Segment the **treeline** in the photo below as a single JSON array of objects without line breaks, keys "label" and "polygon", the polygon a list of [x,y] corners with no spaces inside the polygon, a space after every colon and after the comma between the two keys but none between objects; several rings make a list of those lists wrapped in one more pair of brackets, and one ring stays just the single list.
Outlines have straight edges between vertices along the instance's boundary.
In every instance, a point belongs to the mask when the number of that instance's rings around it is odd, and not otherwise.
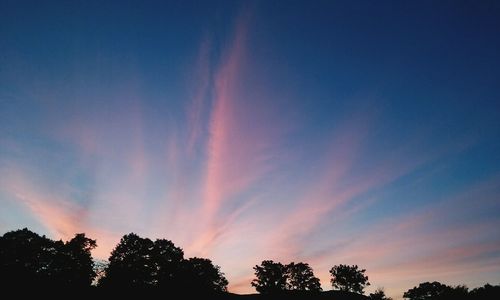
[{"label": "treeline", "polygon": [[90,253],[96,246],[96,241],[89,238],[82,234],[77,234],[74,238],[67,242],[51,240],[45,236],[41,236],[25,228],[25,229],[8,232],[0,238],[0,272],[1,284],[7,287],[23,285],[47,288],[63,288],[74,289],[97,288],[112,290],[119,290],[128,289],[132,290],[156,288],[167,289],[171,291],[194,291],[198,293],[211,293],[226,292],[228,283],[221,270],[208,259],[195,257],[186,259],[182,249],[174,245],[171,241],[164,239],[151,240],[132,233],[123,236],[112,252],[107,263],[95,263]]},{"label": "treeline", "polygon": [[[33,287],[65,289],[74,289],[103,292],[108,291],[166,290],[172,293],[180,292],[228,296],[227,289],[228,282],[220,268],[207,258],[185,258],[183,250],[169,240],[163,239],[151,240],[132,233],[123,236],[106,263],[100,263],[93,260],[90,252],[97,246],[96,241],[89,238],[84,234],[78,234],[67,242],[51,240],[45,236],[41,236],[25,228],[25,229],[8,232],[0,237],[0,286],[9,288],[16,287]],[[250,283],[262,295],[279,296],[296,295],[315,297],[326,296],[322,290],[320,282],[309,265],[302,262],[284,264],[265,259],[261,264],[254,267],[255,279]],[[451,299],[500,299],[500,286],[487,285],[471,290],[464,286],[449,286],[436,282],[426,282],[405,292],[403,297],[410,300]],[[365,287],[370,285],[365,269],[361,269],[356,265],[337,265],[330,268],[331,284],[334,290],[340,291],[338,295],[359,295],[360,299],[389,300],[382,288],[367,296],[363,296]]]}]

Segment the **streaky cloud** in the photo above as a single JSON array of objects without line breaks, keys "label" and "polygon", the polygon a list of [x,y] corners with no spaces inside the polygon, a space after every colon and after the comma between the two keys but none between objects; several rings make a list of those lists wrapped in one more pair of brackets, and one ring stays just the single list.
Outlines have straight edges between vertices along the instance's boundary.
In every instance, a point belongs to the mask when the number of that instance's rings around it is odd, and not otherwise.
[{"label": "streaky cloud", "polygon": [[240,196],[251,188],[257,181],[265,176],[273,167],[269,159],[273,154],[271,149],[277,145],[276,132],[272,130],[265,130],[262,125],[257,126],[251,123],[260,120],[270,128],[274,127],[272,121],[260,111],[252,108],[252,100],[242,94],[241,88],[245,68],[250,64],[246,60],[246,47],[250,14],[246,12],[237,19],[232,42],[223,53],[220,66],[215,70],[214,79],[214,96],[210,113],[208,137],[206,148],[207,157],[202,196],[203,201],[200,219],[204,227],[199,236],[188,248],[203,253],[207,253],[221,235],[224,225],[216,220],[223,218],[233,219],[225,204]]},{"label": "streaky cloud", "polygon": [[0,188],[15,199],[21,205],[50,232],[51,235],[57,238],[68,239],[72,237],[75,233],[80,231],[87,214],[87,210],[76,202],[66,197],[67,195],[54,194],[48,193],[48,191],[42,190],[29,180],[24,171],[18,167],[12,165],[7,169],[8,174],[2,174],[3,179]]},{"label": "streaky cloud", "polygon": [[194,90],[194,94],[189,104],[187,111],[188,128],[187,139],[187,154],[192,155],[196,147],[200,145],[204,132],[203,114],[204,112],[205,103],[210,93],[211,81],[210,57],[212,42],[206,34],[201,43],[197,59],[194,78],[189,84],[195,86]]}]

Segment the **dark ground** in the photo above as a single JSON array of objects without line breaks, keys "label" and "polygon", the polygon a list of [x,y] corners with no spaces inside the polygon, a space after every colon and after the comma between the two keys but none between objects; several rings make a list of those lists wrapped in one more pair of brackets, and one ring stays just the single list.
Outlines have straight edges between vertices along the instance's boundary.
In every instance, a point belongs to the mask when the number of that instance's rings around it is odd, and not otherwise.
[{"label": "dark ground", "polygon": [[228,293],[228,294],[219,296],[218,299],[229,300],[239,300],[237,299],[246,300],[269,300],[273,299],[288,300],[297,300],[301,299],[308,300],[362,300],[370,299],[366,296],[352,293],[336,291],[325,291],[318,293],[289,293],[277,295],[265,295],[257,294],[241,295]]}]

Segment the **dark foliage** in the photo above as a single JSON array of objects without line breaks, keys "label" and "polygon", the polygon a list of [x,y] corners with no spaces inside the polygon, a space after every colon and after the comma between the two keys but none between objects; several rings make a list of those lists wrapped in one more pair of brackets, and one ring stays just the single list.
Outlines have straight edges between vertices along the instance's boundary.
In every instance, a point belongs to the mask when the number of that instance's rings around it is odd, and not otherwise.
[{"label": "dark foliage", "polygon": [[385,295],[385,291],[381,288],[378,288],[374,293],[370,293],[369,298],[372,300],[392,300],[392,298],[388,297]]},{"label": "dark foliage", "polygon": [[455,300],[468,299],[472,300],[487,299],[500,299],[500,286],[492,286],[487,283],[484,287],[476,288],[469,292],[468,288],[464,285],[450,286],[435,281],[433,282],[426,282],[419,284],[419,286],[411,289],[404,293],[403,297],[412,300]]},{"label": "dark foliage", "polygon": [[297,263],[293,262],[287,265],[269,260],[267,260],[262,262],[260,266],[255,266],[254,268],[256,277],[251,284],[260,294],[275,294],[280,293],[282,294],[287,291],[312,292],[318,292],[322,290],[319,279],[315,277],[312,268],[306,263],[301,262]]},{"label": "dark foliage", "polygon": [[104,276],[99,280],[99,285],[105,288],[116,290],[126,287],[130,289],[143,289],[152,288],[173,291],[184,291],[202,293],[223,292],[227,290],[228,281],[218,266],[213,265],[209,259],[199,258],[191,258],[185,261],[183,250],[170,241],[163,239],[158,239],[154,242],[147,238],[142,238],[133,233],[121,237],[122,238],[111,254],[108,265],[104,272]]},{"label": "dark foliage", "polygon": [[369,300],[369,297],[359,294],[349,292],[335,291],[331,290],[329,291],[318,292],[302,291],[284,291],[278,294],[280,295],[272,294],[260,294],[242,295],[232,294],[228,293],[223,295],[217,299],[232,300]]},{"label": "dark foliage", "polygon": [[[160,290],[168,298],[179,294],[189,298],[197,299],[205,297],[212,299],[243,299],[320,300],[324,299],[349,300],[390,300],[380,288],[368,297],[363,295],[363,289],[370,284],[364,270],[357,266],[337,265],[330,270],[333,287],[340,290],[322,292],[319,279],[315,277],[312,268],[306,263],[291,263],[287,265],[269,260],[263,261],[260,266],[254,266],[256,278],[251,282],[260,294],[244,295],[227,293],[228,282],[218,266],[213,264],[211,260],[203,258],[194,258],[184,259],[183,250],[170,241],[163,239],[151,240],[132,233],[123,236],[119,243],[112,252],[108,262],[92,260],[91,252],[96,246],[96,241],[88,238],[82,232],[67,242],[53,240],[35,233],[26,229],[8,232],[0,237],[0,288],[5,292],[9,290],[15,291],[17,296],[30,295],[35,291],[41,296],[45,296],[44,291],[79,291],[79,297],[133,297],[144,298],[155,297]],[[424,282],[404,293],[404,298],[411,300],[485,300],[500,299],[500,285],[494,286],[487,284],[482,287],[470,290],[464,285],[450,286],[437,282]]]},{"label": "dark foliage", "polygon": [[487,284],[482,287],[471,290],[469,294],[469,299],[473,300],[486,299],[500,299],[500,285],[493,286],[489,284]]},{"label": "dark foliage", "polygon": [[419,284],[419,286],[411,289],[404,293],[403,297],[412,300],[419,300],[436,299],[444,295],[449,291],[450,287],[435,281],[433,282],[426,282]]},{"label": "dark foliage", "polygon": [[91,250],[96,247],[96,242],[86,237],[85,234],[77,234],[74,238],[67,242],[59,241],[54,241],[44,236],[41,236],[26,229],[12,231],[7,233],[0,237],[0,277],[4,286],[32,286],[80,288],[90,286],[96,274],[93,268],[93,261],[91,255]]},{"label": "dark foliage", "polygon": [[286,290],[286,284],[287,280],[286,267],[281,263],[270,260],[264,260],[261,264],[254,267],[256,277],[251,283],[252,286],[256,288],[257,292],[264,294],[274,294],[279,293]]},{"label": "dark foliage", "polygon": [[334,289],[362,294],[364,293],[364,287],[371,285],[368,281],[368,276],[365,276],[366,269],[359,269],[357,265],[352,265],[352,266],[340,264],[335,266],[331,268],[330,273],[332,277],[331,282]]},{"label": "dark foliage", "polygon": [[286,266],[286,273],[287,279],[286,286],[287,290],[307,291],[311,291],[318,292],[322,290],[320,280],[316,277],[314,275],[312,268],[306,263],[301,262],[297,263],[292,262]]},{"label": "dark foliage", "polygon": [[203,292],[209,292],[213,291],[218,292],[226,292],[227,288],[228,282],[221,271],[219,266],[213,265],[212,261],[208,259],[195,257],[184,261],[183,266],[185,277],[182,279],[188,284],[188,288]]},{"label": "dark foliage", "polygon": [[101,278],[100,285],[108,287],[118,287],[122,286],[132,288],[144,288],[150,286],[158,285],[158,277],[156,276],[159,266],[153,255],[155,244],[149,239],[140,238],[137,234],[130,233],[122,237],[119,243],[112,252],[110,257],[108,266],[105,272],[105,276]]}]

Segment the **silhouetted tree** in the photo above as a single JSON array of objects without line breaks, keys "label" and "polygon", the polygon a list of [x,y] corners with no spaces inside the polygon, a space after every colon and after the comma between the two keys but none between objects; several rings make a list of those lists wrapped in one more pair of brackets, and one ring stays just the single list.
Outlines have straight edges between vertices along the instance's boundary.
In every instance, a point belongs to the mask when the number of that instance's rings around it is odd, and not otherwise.
[{"label": "silhouetted tree", "polygon": [[500,299],[500,285],[493,286],[489,284],[486,284],[482,287],[476,288],[470,291],[469,295],[469,299],[473,300],[496,299]]},{"label": "silhouetted tree", "polygon": [[448,286],[436,281],[432,282],[428,282],[420,283],[418,287],[414,287],[403,294],[403,297],[412,300],[418,300],[437,299],[445,295],[450,292],[451,287]]},{"label": "silhouetted tree", "polygon": [[78,287],[83,287],[90,286],[93,280],[96,276],[94,269],[94,263],[92,258],[91,251],[97,246],[96,241],[86,237],[84,233],[74,235],[76,236],[66,243],[64,248],[66,257],[67,264],[65,264],[65,268],[67,268],[67,272],[65,272],[65,278],[71,286]]},{"label": "silhouetted tree", "polygon": [[100,280],[100,285],[116,287],[123,286],[134,288],[140,288],[152,286],[166,288],[175,288],[181,284],[181,272],[183,257],[184,254],[181,248],[175,246],[171,241],[164,239],[159,239],[154,242],[147,238],[142,238],[132,232],[122,237],[119,243],[112,252],[105,272],[105,276]]},{"label": "silhouetted tree", "polygon": [[464,285],[456,285],[458,286],[450,287],[447,289],[443,295],[438,298],[441,300],[454,300],[467,299],[469,295],[469,293],[468,288]]},{"label": "silhouetted tree", "polygon": [[100,284],[104,286],[119,287],[140,288],[150,286],[157,284],[157,279],[155,275],[158,270],[152,258],[152,251],[154,247],[154,243],[149,238],[142,238],[132,232],[122,237],[119,243],[111,253],[108,266],[105,276],[101,279]]},{"label": "silhouetted tree", "polygon": [[286,275],[287,279],[286,284],[286,290],[310,291],[314,291],[318,292],[322,290],[320,280],[316,277],[314,275],[312,268],[306,263],[298,262],[300,263],[292,263],[286,265]]},{"label": "silhouetted tree", "polygon": [[24,228],[24,229],[9,232],[0,237],[0,277],[6,286],[18,285],[31,286],[35,285],[80,288],[89,286],[96,274],[93,269],[93,263],[90,251],[96,247],[96,241],[86,238],[84,234],[78,234],[71,240],[65,243],[61,241],[54,241]]},{"label": "silhouetted tree", "polygon": [[287,279],[286,268],[283,264],[269,260],[264,260],[261,264],[254,267],[256,277],[251,283],[252,286],[255,287],[258,292],[262,294],[273,294],[281,292],[286,290]]},{"label": "silhouetted tree", "polygon": [[94,272],[96,275],[93,282],[91,283],[94,285],[98,285],[101,280],[105,277],[106,271],[108,267],[108,261],[104,260],[94,260]]},{"label": "silhouetted tree", "polygon": [[287,265],[269,260],[264,260],[261,264],[262,265],[254,267],[256,277],[251,284],[260,294],[274,294],[286,291],[313,291],[318,292],[322,290],[319,279],[315,277],[312,268],[306,263],[301,262],[297,263],[293,262]]},{"label": "silhouetted tree", "polygon": [[188,288],[196,290],[198,292],[204,293],[215,292],[226,292],[227,288],[228,282],[224,275],[221,271],[219,266],[213,264],[211,260],[203,258],[194,257],[184,261],[183,265],[184,267],[184,278],[188,284]]},{"label": "silhouetted tree", "polygon": [[47,249],[51,243],[45,236],[42,237],[35,233],[30,231],[26,228],[5,233],[0,239],[0,276],[4,284],[8,286],[15,284],[22,284],[26,285],[35,284],[39,284],[46,277],[43,271],[48,269],[50,263],[47,259]]},{"label": "silhouetted tree", "polygon": [[192,258],[185,261],[183,250],[167,239],[158,239],[154,242],[146,238],[142,238],[132,233],[122,237],[121,241],[112,252],[105,273],[99,284],[105,287],[111,287],[118,288],[122,287],[139,288],[156,287],[171,290],[182,290],[188,293],[226,292],[228,283],[219,266],[214,266],[209,259],[199,258]]},{"label": "silhouetted tree", "polygon": [[333,267],[329,271],[332,277],[331,282],[334,289],[338,289],[342,291],[347,291],[362,294],[364,293],[364,287],[371,285],[368,281],[368,276],[365,276],[366,269],[359,269],[357,265],[352,265],[352,266],[340,264]]},{"label": "silhouetted tree", "polygon": [[182,249],[174,245],[174,243],[169,240],[163,239],[157,239],[154,243],[151,253],[151,258],[155,268],[154,276],[158,286],[165,288],[173,288],[180,284],[180,276],[184,254]]},{"label": "silhouetted tree", "polygon": [[370,293],[369,298],[372,300],[392,300],[392,298],[386,296],[384,290],[382,288],[378,288],[374,293]]}]

